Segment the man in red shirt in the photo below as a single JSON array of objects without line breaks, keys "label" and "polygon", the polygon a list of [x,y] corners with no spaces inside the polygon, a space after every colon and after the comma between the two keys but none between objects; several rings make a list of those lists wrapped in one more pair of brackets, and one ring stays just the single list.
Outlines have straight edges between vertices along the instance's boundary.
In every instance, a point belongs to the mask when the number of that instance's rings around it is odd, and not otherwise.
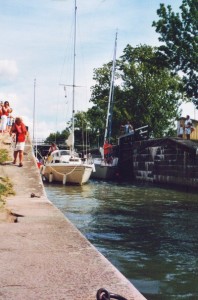
[{"label": "man in red shirt", "polygon": [[112,145],[107,141],[109,140],[105,140],[105,142],[103,146],[104,152],[104,158],[107,162],[111,156],[112,152]]}]

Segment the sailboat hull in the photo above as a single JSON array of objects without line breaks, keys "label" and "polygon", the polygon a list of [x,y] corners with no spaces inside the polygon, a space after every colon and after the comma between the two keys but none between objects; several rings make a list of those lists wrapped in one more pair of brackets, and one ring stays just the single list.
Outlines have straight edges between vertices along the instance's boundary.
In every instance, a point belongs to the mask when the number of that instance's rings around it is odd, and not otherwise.
[{"label": "sailboat hull", "polygon": [[93,166],[84,164],[82,165],[63,165],[62,163],[58,163],[56,164],[49,164],[43,167],[41,171],[42,176],[48,181],[51,182],[59,182],[65,184],[73,184],[82,185],[88,182],[89,179],[93,170]]},{"label": "sailboat hull", "polygon": [[113,180],[117,178],[118,172],[118,167],[117,165],[118,161],[116,158],[113,164],[105,164],[105,162],[103,160],[99,159],[95,159],[94,161],[95,169],[95,173],[94,171],[91,175],[91,178],[95,179],[108,180]]},{"label": "sailboat hull", "polygon": [[112,68],[111,79],[109,95],[106,122],[104,140],[103,151],[99,151],[101,152],[101,158],[95,158],[94,161],[95,168],[95,172],[93,172],[92,177],[93,178],[105,180],[111,180],[115,179],[117,174],[118,174],[118,158],[114,157],[112,145],[109,142],[109,141],[111,137],[112,121],[113,109],[113,105],[114,85],[114,81],[116,62],[116,58],[117,38],[117,31],[116,34],[114,52]]}]

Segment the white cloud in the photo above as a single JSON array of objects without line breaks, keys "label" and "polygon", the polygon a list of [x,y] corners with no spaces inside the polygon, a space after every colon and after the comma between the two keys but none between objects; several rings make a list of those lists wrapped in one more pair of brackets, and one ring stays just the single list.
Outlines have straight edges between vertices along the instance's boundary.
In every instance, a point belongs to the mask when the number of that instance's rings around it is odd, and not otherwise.
[{"label": "white cloud", "polygon": [[8,60],[4,59],[6,60],[0,60],[0,76],[1,80],[5,81],[6,80],[11,80],[15,79],[18,73],[18,69],[17,66],[16,61],[12,60]]},{"label": "white cloud", "polygon": [[189,115],[191,119],[197,120],[198,118],[198,111],[195,107],[195,105],[191,102],[186,103],[182,104],[180,108],[181,108],[182,112],[182,117],[186,117],[186,115]]}]

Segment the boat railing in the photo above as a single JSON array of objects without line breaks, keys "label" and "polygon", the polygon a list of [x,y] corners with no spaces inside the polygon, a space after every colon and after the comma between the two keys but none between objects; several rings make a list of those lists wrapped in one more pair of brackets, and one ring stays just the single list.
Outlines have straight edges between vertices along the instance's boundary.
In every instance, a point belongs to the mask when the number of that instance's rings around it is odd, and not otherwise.
[{"label": "boat railing", "polygon": [[142,126],[138,128],[134,129],[134,131],[127,133],[123,133],[123,131],[121,131],[122,134],[118,137],[120,138],[128,136],[132,136],[136,134],[136,135],[138,134],[144,136],[145,134],[147,135],[146,138],[148,135],[148,130],[149,126],[148,125]]},{"label": "boat railing", "polygon": [[142,138],[147,139],[148,139],[148,130],[149,126],[147,125],[140,127],[134,130],[136,134],[137,132]]}]

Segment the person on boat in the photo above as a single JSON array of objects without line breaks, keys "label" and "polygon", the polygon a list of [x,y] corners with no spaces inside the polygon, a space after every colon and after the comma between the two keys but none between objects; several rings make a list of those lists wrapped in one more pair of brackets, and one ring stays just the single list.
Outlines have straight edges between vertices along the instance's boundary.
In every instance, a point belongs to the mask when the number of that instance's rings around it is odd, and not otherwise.
[{"label": "person on boat", "polygon": [[190,139],[191,130],[192,122],[189,115],[186,116],[185,127],[185,133],[187,140],[191,140]]},{"label": "person on boat", "polygon": [[104,159],[108,164],[112,158],[112,150],[113,146],[107,141],[109,140],[105,140],[105,142],[103,146],[104,152]]},{"label": "person on boat", "polygon": [[48,152],[48,156],[50,156],[52,152],[59,149],[55,143],[51,143],[51,145]]},{"label": "person on boat", "polygon": [[126,121],[128,122],[124,125],[121,125],[121,128],[124,128],[124,134],[134,133],[134,131],[133,127],[129,121]]},{"label": "person on boat", "polygon": [[23,122],[21,117],[16,117],[15,121],[11,128],[10,132],[10,136],[12,136],[14,140],[14,159],[13,164],[16,164],[17,158],[19,153],[19,167],[22,167],[23,165],[23,154],[25,145],[25,141],[27,133],[27,129]]}]

